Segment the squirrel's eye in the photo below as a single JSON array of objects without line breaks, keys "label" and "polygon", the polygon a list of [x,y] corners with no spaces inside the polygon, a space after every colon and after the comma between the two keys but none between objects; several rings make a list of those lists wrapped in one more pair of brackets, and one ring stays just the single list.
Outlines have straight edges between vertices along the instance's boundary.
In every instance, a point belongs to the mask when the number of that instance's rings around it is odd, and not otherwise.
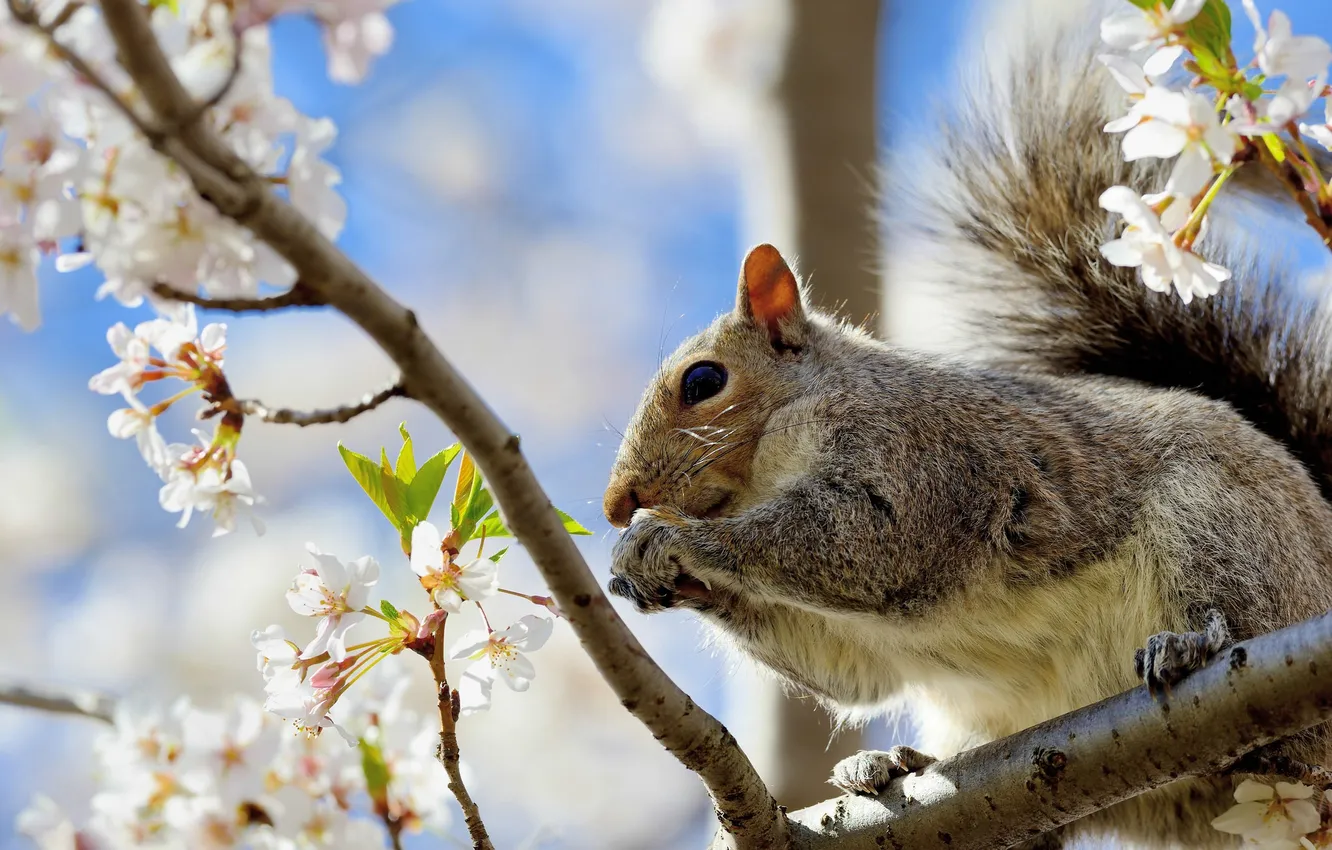
[{"label": "squirrel's eye", "polygon": [[726,386],[727,376],[725,368],[718,363],[702,362],[689,367],[684,374],[682,385],[682,400],[685,405],[693,405],[716,395]]}]

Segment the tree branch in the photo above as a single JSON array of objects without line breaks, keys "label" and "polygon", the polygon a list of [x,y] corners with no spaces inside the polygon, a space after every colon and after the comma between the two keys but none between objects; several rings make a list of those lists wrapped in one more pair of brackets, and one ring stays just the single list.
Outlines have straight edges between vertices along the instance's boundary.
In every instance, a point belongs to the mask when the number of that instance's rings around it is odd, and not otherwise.
[{"label": "tree branch", "polygon": [[115,702],[112,697],[97,692],[68,689],[48,688],[15,682],[0,681],[0,704],[9,705],[55,713],[80,715],[110,723],[113,719]]},{"label": "tree branch", "polygon": [[1176,686],[1168,697],[1154,699],[1143,686],[1054,719],[1004,739],[972,749],[899,780],[877,798],[840,797],[792,814],[792,846],[801,850],[882,850],[886,848],[973,850],[1007,847],[1182,777],[1210,774],[1226,769],[1247,752],[1332,718],[1332,617],[1331,613],[1234,646]]},{"label": "tree branch", "polygon": [[204,125],[174,123],[191,108],[191,98],[174,76],[153,35],[143,7],[135,0],[103,0],[102,9],[121,61],[164,126],[179,126],[178,134],[154,141],[160,151],[176,160],[201,194],[226,215],[245,225],[285,258],[314,292],[361,326],[400,367],[408,394],[432,410],[465,445],[486,478],[514,535],[529,551],[584,648],[623,703],[673,755],[702,778],[735,847],[769,850],[786,846],[786,820],[733,737],[717,720],[697,706],[652,660],[613,609],[519,450],[518,441],[422,331],[413,313],[392,299],[291,206],[277,196]]},{"label": "tree branch", "polygon": [[271,409],[256,400],[239,400],[234,403],[247,416],[253,416],[265,422],[279,424],[294,424],[301,427],[320,424],[345,423],[363,413],[373,410],[392,398],[406,396],[406,390],[400,378],[381,390],[365,396],[357,404],[306,412],[283,408]]},{"label": "tree branch", "polygon": [[255,298],[219,298],[203,296],[178,289],[164,282],[158,281],[153,284],[151,290],[156,295],[165,299],[192,304],[203,308],[239,312],[257,312],[307,306],[323,306],[323,301],[318,298],[310,288],[305,286],[299,281],[287,291],[278,295]]},{"label": "tree branch", "polygon": [[457,692],[450,689],[446,676],[444,635],[447,615],[443,615],[435,631],[433,651],[429,662],[437,687],[439,712],[441,724],[438,757],[449,777],[448,788],[459,802],[475,850],[494,850],[478,808],[464,784],[460,766],[460,754],[456,730],[458,715]]}]

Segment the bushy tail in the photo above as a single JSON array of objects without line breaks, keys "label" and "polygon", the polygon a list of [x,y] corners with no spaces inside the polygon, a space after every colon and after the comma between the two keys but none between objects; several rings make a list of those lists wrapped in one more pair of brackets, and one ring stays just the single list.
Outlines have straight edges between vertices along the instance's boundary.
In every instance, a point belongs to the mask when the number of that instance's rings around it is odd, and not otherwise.
[{"label": "bushy tail", "polygon": [[[917,149],[930,148],[929,163],[910,162],[889,177],[890,281],[894,286],[942,285],[986,305],[978,334],[1019,363],[1051,371],[1124,377],[1157,386],[1190,389],[1230,403],[1259,428],[1284,444],[1307,465],[1326,497],[1332,500],[1332,373],[1326,310],[1312,299],[1280,248],[1257,245],[1235,222],[1236,202],[1218,201],[1216,221],[1200,253],[1232,270],[1219,296],[1185,305],[1176,295],[1148,291],[1133,269],[1115,268],[1099,256],[1099,246],[1115,236],[1115,221],[1097,205],[1100,193],[1113,184],[1129,185],[1141,192],[1158,191],[1165,183],[1165,165],[1154,161],[1136,165],[1121,161],[1118,137],[1102,133],[1104,123],[1124,113],[1124,98],[1094,57],[1099,49],[1094,30],[1101,3],[1023,1],[1007,19],[1012,32],[979,52],[987,59],[976,80],[967,85],[941,133]],[[1245,192],[1276,197],[1281,187],[1260,177],[1261,165],[1249,164]],[[1283,234],[1304,226],[1292,220],[1280,223]],[[1249,207],[1248,223],[1263,212]]]}]

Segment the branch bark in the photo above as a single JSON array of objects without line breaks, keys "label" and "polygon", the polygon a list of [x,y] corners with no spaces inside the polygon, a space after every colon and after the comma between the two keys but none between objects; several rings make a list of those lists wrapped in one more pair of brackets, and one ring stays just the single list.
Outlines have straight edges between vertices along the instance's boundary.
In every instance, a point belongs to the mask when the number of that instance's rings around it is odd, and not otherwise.
[{"label": "branch bark", "polygon": [[9,705],[55,713],[80,715],[109,723],[113,721],[115,702],[113,698],[105,694],[89,691],[43,687],[16,682],[0,681],[0,704]]},{"label": "branch bark", "polygon": [[459,802],[474,850],[494,850],[494,846],[489,837],[478,807],[465,786],[460,767],[460,753],[456,729],[459,707],[457,692],[450,689],[446,675],[446,662],[444,636],[447,615],[443,615],[434,633],[434,645],[430,660],[430,666],[437,686],[438,706],[440,718],[440,740],[438,757],[449,777],[448,788]]},{"label": "branch bark", "polygon": [[278,424],[294,424],[301,427],[319,424],[346,423],[357,416],[375,409],[391,398],[406,396],[406,391],[403,382],[399,379],[379,391],[366,395],[356,404],[321,410],[303,411],[281,408],[269,408],[256,400],[239,400],[235,403],[246,416],[253,416],[264,422]]},{"label": "branch bark", "polygon": [[246,226],[291,263],[306,286],[365,330],[399,366],[408,394],[432,410],[465,445],[487,479],[509,527],[529,551],[584,648],[623,703],[678,760],[701,777],[713,799],[719,817],[736,849],[785,847],[787,821],[731,734],[712,716],[700,708],[655,664],[613,609],[519,450],[518,437],[510,432],[421,330],[414,313],[397,303],[286,202],[278,197],[201,122],[183,120],[194,114],[194,103],[173,73],[153,35],[143,7],[135,0],[103,0],[102,9],[123,65],[158,118],[157,124],[174,130],[152,140],[160,151],[176,160],[200,193],[224,214]]},{"label": "branch bark", "polygon": [[1169,697],[1153,698],[1143,686],[964,753],[899,780],[877,798],[840,797],[792,814],[792,847],[801,850],[882,850],[886,848],[973,850],[1007,847],[1182,777],[1222,771],[1247,752],[1332,718],[1332,617],[1330,613],[1232,647],[1175,687]]},{"label": "branch bark", "polygon": [[322,302],[308,288],[298,281],[290,290],[277,295],[253,298],[219,298],[200,295],[183,291],[163,282],[153,283],[152,292],[162,298],[191,304],[208,309],[215,309],[236,312],[261,312],[284,309],[291,307],[322,306]]}]

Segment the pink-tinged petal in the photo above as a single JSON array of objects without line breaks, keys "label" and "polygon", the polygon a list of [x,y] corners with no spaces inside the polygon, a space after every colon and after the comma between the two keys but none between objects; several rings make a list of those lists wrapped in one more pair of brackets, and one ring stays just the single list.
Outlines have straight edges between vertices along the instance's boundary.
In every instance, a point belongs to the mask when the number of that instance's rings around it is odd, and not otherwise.
[{"label": "pink-tinged petal", "polygon": [[329,609],[324,594],[324,586],[318,575],[308,572],[303,572],[296,576],[291,587],[286,594],[286,599],[294,612],[303,616],[320,616]]},{"label": "pink-tinged petal", "polygon": [[490,633],[483,630],[474,630],[466,633],[457,640],[450,651],[450,658],[454,660],[473,657],[489,648],[491,637]]},{"label": "pink-tinged petal", "polygon": [[1147,76],[1158,77],[1169,73],[1176,62],[1183,53],[1184,48],[1179,45],[1164,46],[1158,50],[1143,63],[1142,70]]},{"label": "pink-tinged petal", "polygon": [[1119,85],[1130,94],[1142,95],[1147,91],[1149,84],[1143,69],[1134,62],[1126,57],[1114,54],[1101,54],[1096,57],[1107,69]]},{"label": "pink-tinged petal", "polygon": [[1212,828],[1225,833],[1235,835],[1244,835],[1262,827],[1263,823],[1263,816],[1267,808],[1264,803],[1256,802],[1242,802],[1211,821]]},{"label": "pink-tinged petal", "polygon": [[1161,120],[1146,120],[1125,134],[1122,144],[1123,157],[1127,161],[1134,161],[1145,158],[1169,158],[1178,155],[1188,143],[1188,136],[1185,130]]},{"label": "pink-tinged petal", "polygon": [[[1300,783],[1275,782],[1274,788],[1277,796],[1285,800],[1308,800],[1316,793],[1313,787]],[[1304,830],[1307,832],[1313,830]]]},{"label": "pink-tinged petal", "polygon": [[452,586],[440,585],[434,589],[433,598],[435,602],[441,609],[450,613],[460,613],[464,600],[461,594]]},{"label": "pink-tinged petal", "polygon": [[1131,111],[1123,117],[1114,120],[1106,124],[1103,128],[1103,132],[1108,133],[1118,133],[1130,130],[1138,125],[1144,119],[1135,112]]},{"label": "pink-tinged petal", "polygon": [[328,644],[329,657],[334,661],[341,662],[347,657],[346,636],[349,629],[364,619],[365,613],[359,612],[345,613],[339,617],[329,637]]},{"label": "pink-tinged petal", "polygon": [[520,653],[516,653],[495,666],[495,677],[503,681],[512,691],[522,692],[527,690],[535,676],[535,669],[531,661],[525,656]]},{"label": "pink-tinged petal", "polygon": [[347,571],[342,563],[333,555],[321,552],[313,543],[307,543],[306,550],[316,561],[315,571],[323,581],[324,585],[335,593],[339,593],[347,587],[348,581]]},{"label": "pink-tinged petal", "polygon": [[553,631],[553,622],[550,618],[540,617],[533,615],[526,615],[520,618],[520,622],[525,628],[525,634],[513,642],[513,645],[526,651],[534,651],[540,649],[550,637]]},{"label": "pink-tinged petal", "polygon": [[319,620],[316,627],[316,631],[314,636],[300,654],[303,659],[313,658],[327,652],[332,660],[339,661],[343,658],[336,658],[330,645],[330,641],[338,624],[338,616],[327,616]]},{"label": "pink-tinged petal", "polygon": [[1142,253],[1133,241],[1121,238],[1102,245],[1099,250],[1102,256],[1115,266],[1126,267],[1136,267],[1142,265]]},{"label": "pink-tinged petal", "polygon": [[1102,40],[1113,47],[1121,49],[1133,49],[1155,37],[1155,28],[1141,11],[1126,11],[1113,14],[1103,19],[1100,25],[1100,32]]},{"label": "pink-tinged petal", "polygon": [[428,522],[421,522],[413,529],[411,541],[411,567],[414,573],[422,577],[441,572],[443,567],[442,540],[440,533],[434,525]]},{"label": "pink-tinged petal", "polygon": [[221,323],[211,323],[203,328],[199,336],[199,340],[204,350],[210,353],[214,353],[225,346],[225,337],[227,326]]},{"label": "pink-tinged petal", "polygon": [[1166,185],[1166,191],[1176,197],[1190,198],[1201,192],[1211,179],[1214,172],[1212,161],[1208,155],[1197,146],[1190,146],[1178,158]]},{"label": "pink-tinged petal", "polygon": [[1321,817],[1316,807],[1308,799],[1296,799],[1288,803],[1285,807],[1294,833],[1298,835],[1304,835],[1315,831],[1321,826]]}]

